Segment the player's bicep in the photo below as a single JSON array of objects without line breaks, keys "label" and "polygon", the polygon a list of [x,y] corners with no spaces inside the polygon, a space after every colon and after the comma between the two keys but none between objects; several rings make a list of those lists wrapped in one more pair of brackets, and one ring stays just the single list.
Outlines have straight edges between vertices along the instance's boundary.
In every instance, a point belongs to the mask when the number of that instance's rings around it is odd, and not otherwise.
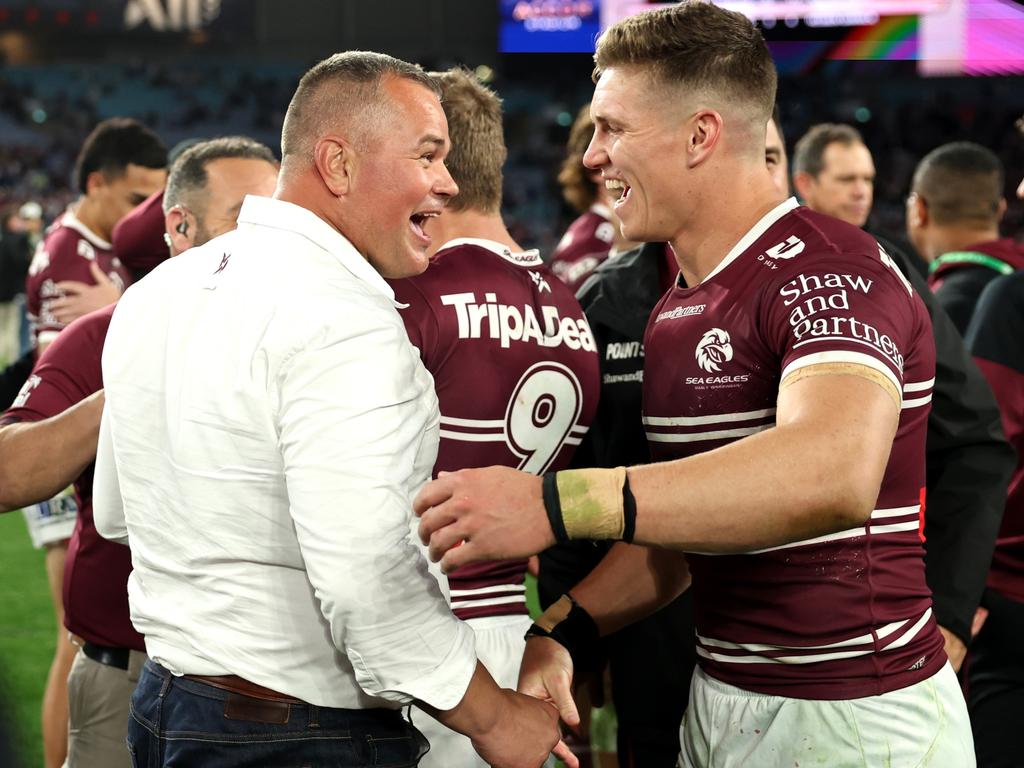
[{"label": "player's bicep", "polygon": [[805,375],[793,375],[784,380],[778,396],[776,423],[778,427],[801,426],[825,438],[823,449],[846,453],[844,460],[851,466],[859,466],[881,476],[884,471],[898,426],[900,414],[899,396],[888,379],[880,378],[874,368],[847,364],[842,367],[825,365],[807,367]]}]

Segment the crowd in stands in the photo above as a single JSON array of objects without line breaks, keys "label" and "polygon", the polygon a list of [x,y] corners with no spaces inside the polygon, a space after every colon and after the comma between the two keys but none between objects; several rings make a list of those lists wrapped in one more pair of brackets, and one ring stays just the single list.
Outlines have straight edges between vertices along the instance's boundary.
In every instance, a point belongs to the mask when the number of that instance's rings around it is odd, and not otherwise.
[{"label": "crowd in stands", "polygon": [[[173,67],[157,63],[28,66],[0,68],[0,131],[6,139],[0,146],[0,204],[35,200],[43,206],[46,222],[52,221],[73,198],[68,189],[73,161],[83,136],[100,120],[117,115],[130,115],[153,127],[169,147],[186,138],[245,133],[275,148],[288,97],[304,68],[300,62],[261,64],[225,61],[176,63]],[[909,74],[888,79],[885,90],[875,88],[875,77],[867,71],[836,79],[827,72],[780,80],[780,123],[787,137],[800,137],[813,123],[850,122],[861,131],[879,169],[871,226],[875,231],[902,232],[905,200],[915,164],[931,149],[949,141],[970,140],[992,149],[1011,168],[1024,164],[1024,140],[1012,125],[1021,112],[1019,84],[1012,78],[922,80]],[[502,94],[509,155],[505,176],[505,209],[513,232],[520,240],[549,254],[573,215],[562,201],[556,178],[572,119],[588,98],[586,65],[572,60],[582,77],[546,76],[530,71],[499,75],[495,87]],[[1024,214],[1016,207],[1008,212],[1005,231],[1019,231]]]}]

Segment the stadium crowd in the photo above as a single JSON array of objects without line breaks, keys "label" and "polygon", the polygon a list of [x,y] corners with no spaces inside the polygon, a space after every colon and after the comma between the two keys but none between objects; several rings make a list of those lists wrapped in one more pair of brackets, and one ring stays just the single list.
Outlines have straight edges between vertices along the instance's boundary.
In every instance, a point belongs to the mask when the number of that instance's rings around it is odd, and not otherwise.
[{"label": "stadium crowd", "polygon": [[[980,84],[955,112],[941,91],[925,105],[900,88],[862,100],[847,82],[839,91],[779,81],[763,38],[743,15],[687,1],[614,24],[598,41],[591,102],[567,104],[543,90],[496,92],[460,66],[433,72],[379,53],[338,53],[308,70],[138,66],[95,73],[76,98],[27,71],[0,80],[0,120],[15,138],[0,148],[0,400],[0,511],[22,509],[35,546],[43,549],[59,632],[42,711],[46,768],[157,765],[538,766],[559,759],[571,766],[1011,766],[1020,765],[1014,727],[1024,715],[1024,453],[1024,245],[1024,120]],[[609,692],[619,721],[614,754],[592,754],[590,711]],[[543,614],[528,617],[526,574],[536,577]],[[548,99],[565,106],[566,132],[552,131]],[[154,108],[169,93],[176,110]]]}]

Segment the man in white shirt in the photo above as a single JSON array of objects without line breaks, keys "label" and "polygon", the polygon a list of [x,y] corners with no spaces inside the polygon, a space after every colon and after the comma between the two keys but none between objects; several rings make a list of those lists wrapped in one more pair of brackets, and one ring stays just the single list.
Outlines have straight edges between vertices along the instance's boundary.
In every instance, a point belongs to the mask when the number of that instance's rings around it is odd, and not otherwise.
[{"label": "man in white shirt", "polygon": [[385,278],[414,275],[426,269],[429,240],[421,225],[458,192],[443,163],[450,142],[436,87],[419,68],[384,55],[353,51],[326,59],[305,74],[288,109],[282,136],[282,165],[275,199],[248,197],[242,207],[238,229],[166,263],[126,293],[109,329],[103,361],[107,403],[101,428],[94,489],[96,526],[102,535],[131,544],[134,569],[128,585],[133,624],[144,634],[150,658],[133,699],[128,745],[139,765],[220,765],[414,766],[425,749],[424,739],[400,717],[399,708],[415,701],[445,724],[469,736],[484,759],[496,766],[539,766],[558,743],[557,714],[552,706],[499,688],[476,660],[472,632],[452,615],[409,534],[411,492],[428,477],[436,455],[439,416],[431,379],[409,342]]}]

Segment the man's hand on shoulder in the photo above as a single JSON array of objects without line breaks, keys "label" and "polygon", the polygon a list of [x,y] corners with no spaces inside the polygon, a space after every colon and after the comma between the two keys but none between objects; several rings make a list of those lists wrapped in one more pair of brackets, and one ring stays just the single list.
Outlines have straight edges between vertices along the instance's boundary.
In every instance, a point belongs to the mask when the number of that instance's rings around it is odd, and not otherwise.
[{"label": "man's hand on shoulder", "polygon": [[540,477],[505,467],[487,467],[442,474],[437,479],[425,485],[414,500],[414,510],[420,518],[419,535],[424,544],[429,546],[431,560],[440,561],[443,572],[448,573],[463,565],[483,561],[530,557],[556,543],[543,503]]},{"label": "man's hand on shoulder", "polygon": [[96,283],[92,285],[76,281],[61,281],[56,284],[63,294],[61,298],[54,299],[50,304],[50,310],[57,321],[65,325],[69,324],[78,318],[116,302],[121,296],[121,289],[102,270],[95,262],[90,262],[90,270]]}]

